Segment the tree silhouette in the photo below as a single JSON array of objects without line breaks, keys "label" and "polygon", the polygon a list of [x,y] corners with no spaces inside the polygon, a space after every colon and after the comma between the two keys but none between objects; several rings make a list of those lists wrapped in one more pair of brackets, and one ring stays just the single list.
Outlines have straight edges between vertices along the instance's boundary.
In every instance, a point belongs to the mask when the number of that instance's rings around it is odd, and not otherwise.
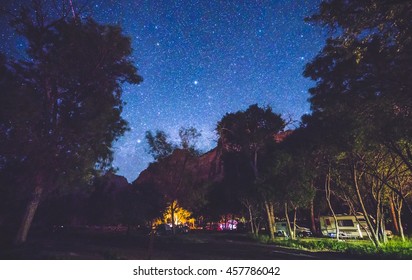
[{"label": "tree silhouette", "polygon": [[[403,193],[388,183],[387,170],[391,170],[382,158],[382,154],[395,154],[402,160],[405,166],[411,169],[411,136],[412,88],[411,79],[412,31],[411,27],[412,5],[409,1],[380,1],[376,0],[358,1],[329,0],[321,3],[319,11],[307,20],[328,27],[330,34],[325,46],[312,62],[307,65],[304,74],[316,82],[316,86],[310,89],[310,100],[313,112],[309,119],[309,126],[322,128],[323,146],[329,146],[329,163],[335,165],[338,173],[335,182],[344,187],[342,197],[356,197],[355,201],[347,200],[354,207],[358,207],[364,215],[369,227],[373,231],[372,236],[376,246],[385,241],[384,212],[388,198],[386,194],[388,189],[405,199]],[[405,168],[397,168],[394,172],[398,174]],[[373,215],[375,220],[369,218],[369,214]],[[372,179],[369,174],[374,174]]]},{"label": "tree silhouette", "polygon": [[35,6],[34,10],[23,8],[18,16],[12,19],[14,29],[26,39],[28,44],[26,60],[7,60],[7,73],[11,81],[1,80],[1,112],[0,127],[2,134],[1,169],[17,161],[21,168],[19,171],[25,178],[24,184],[32,191],[16,240],[17,244],[25,241],[34,215],[42,197],[48,190],[67,184],[71,179],[89,176],[93,170],[109,168],[112,157],[112,142],[119,138],[127,129],[127,123],[121,116],[123,104],[121,98],[123,82],[138,83],[142,81],[130,59],[132,50],[130,39],[123,35],[120,26],[101,25],[90,19],[84,20],[79,17],[72,19],[65,17],[50,20],[40,6]]},{"label": "tree silhouette", "polygon": [[[261,177],[260,171],[266,149],[275,142],[275,135],[284,129],[285,123],[281,116],[272,112],[271,107],[261,108],[256,104],[250,106],[247,110],[234,113],[227,114],[218,122],[217,131],[220,137],[221,144],[225,153],[234,154],[238,154],[246,160],[249,169],[253,174],[253,179],[255,183]],[[262,196],[263,202],[267,215],[268,225],[272,240],[274,237],[274,202],[273,193],[271,188],[266,188],[266,184],[259,184],[259,191]],[[241,177],[247,174],[245,173],[240,174]]]},{"label": "tree silhouette", "polygon": [[150,164],[147,170],[138,178],[138,184],[148,184],[154,187],[164,198],[167,203],[171,213],[172,230],[175,234],[175,211],[178,206],[190,209],[191,210],[201,206],[205,194],[204,185],[198,179],[196,175],[197,167],[199,163],[198,158],[199,153],[195,148],[196,139],[201,135],[194,127],[182,128],[179,130],[180,144],[174,144],[168,139],[166,134],[162,131],[157,131],[155,135],[150,131],[145,134],[149,145],[149,153],[151,153],[156,161]]}]

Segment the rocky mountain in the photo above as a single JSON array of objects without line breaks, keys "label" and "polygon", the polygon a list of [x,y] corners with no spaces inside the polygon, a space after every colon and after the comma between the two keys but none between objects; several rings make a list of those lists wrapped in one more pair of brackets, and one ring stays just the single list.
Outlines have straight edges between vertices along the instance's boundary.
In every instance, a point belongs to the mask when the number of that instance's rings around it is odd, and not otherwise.
[{"label": "rocky mountain", "polygon": [[130,190],[131,186],[128,182],[126,178],[122,176],[114,174],[113,172],[107,172],[103,177],[99,178],[97,184],[101,187],[103,187],[103,191],[109,193],[116,193],[121,192],[126,190]]},{"label": "rocky mountain", "polygon": [[[222,151],[223,149],[220,144],[219,146],[205,153],[200,156],[195,160],[189,161],[186,170],[196,178],[193,180],[199,183],[210,182],[217,182],[222,180],[224,175],[222,156]],[[151,163],[148,168],[141,172],[139,176],[133,183],[133,185],[138,185],[155,181],[154,175],[156,168],[157,163]],[[288,129],[287,131],[281,132],[273,136],[275,141],[278,143],[282,141],[294,131]],[[175,159],[176,165],[179,162],[178,157],[179,157],[178,153],[171,154]]]},{"label": "rocky mountain", "polygon": [[[186,173],[190,173],[194,177],[193,180],[199,183],[220,181],[223,177],[223,165],[221,157],[221,149],[215,148],[211,150],[195,159],[193,159],[187,162],[187,166],[185,167]],[[139,176],[132,184],[134,185],[138,185],[155,181],[154,175],[158,163],[151,163],[148,168],[141,172]],[[176,164],[181,164],[182,160],[179,161],[178,157],[181,156],[176,152],[170,156],[176,158],[175,160]]]}]

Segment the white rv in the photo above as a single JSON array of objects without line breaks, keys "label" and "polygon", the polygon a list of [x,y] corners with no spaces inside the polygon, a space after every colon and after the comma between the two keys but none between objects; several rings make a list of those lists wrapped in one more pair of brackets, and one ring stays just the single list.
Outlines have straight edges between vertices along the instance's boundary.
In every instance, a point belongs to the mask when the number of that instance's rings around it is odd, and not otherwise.
[{"label": "white rv", "polygon": [[[363,215],[345,215],[340,214],[336,215],[337,224],[338,224],[340,238],[367,238],[368,236],[367,230],[368,230],[367,224],[365,219]],[[324,236],[332,237],[336,237],[336,233],[337,233],[335,220],[334,216],[320,216],[320,227],[321,231]]]}]

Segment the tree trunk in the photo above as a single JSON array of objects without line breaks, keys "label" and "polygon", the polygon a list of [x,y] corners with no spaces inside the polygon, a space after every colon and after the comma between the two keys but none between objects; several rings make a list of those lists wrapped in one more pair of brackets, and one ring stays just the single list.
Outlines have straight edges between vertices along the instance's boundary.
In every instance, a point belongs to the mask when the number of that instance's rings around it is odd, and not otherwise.
[{"label": "tree trunk", "polygon": [[383,243],[387,243],[388,242],[388,238],[386,232],[385,218],[385,214],[384,207],[382,201],[383,193],[382,195],[383,189],[383,185],[380,189],[379,187],[379,194],[377,197],[379,200],[378,204],[380,208],[379,209],[379,215],[377,219],[378,222],[379,220],[379,225],[381,240]]},{"label": "tree trunk", "polygon": [[153,226],[153,221],[151,221],[150,224],[150,229],[151,229],[149,233],[149,237],[148,252],[148,260],[151,260],[152,258],[154,244],[155,234],[155,230]]},{"label": "tree trunk", "polygon": [[375,233],[373,225],[370,219],[363,200],[361,195],[357,178],[356,166],[353,165],[352,173],[354,186],[355,186],[355,189],[358,201],[361,207],[362,211],[370,232],[371,233],[372,241],[377,248],[381,245],[377,235]]},{"label": "tree trunk", "polygon": [[257,167],[258,159],[258,153],[256,149],[254,152],[254,157],[252,165],[252,168],[254,173],[255,179],[257,179],[259,174],[258,173],[258,165]]},{"label": "tree trunk", "polygon": [[36,185],[32,194],[32,196],[26,208],[21,225],[20,225],[15,241],[16,244],[20,244],[25,243],[27,239],[28,233],[32,224],[34,216],[36,212],[42,196],[43,190],[43,178],[41,175],[37,175],[36,178]]},{"label": "tree trunk", "polygon": [[275,235],[274,234],[274,217],[273,204],[265,200],[264,205],[265,203],[265,207],[267,214],[268,224],[270,236],[271,240],[274,240]]},{"label": "tree trunk", "polygon": [[293,235],[292,239],[295,240],[297,235],[296,232],[296,228],[297,228],[296,224],[297,214],[297,207],[294,207],[294,219],[293,224],[294,226],[293,231]]},{"label": "tree trunk", "polygon": [[403,242],[405,242],[405,238],[403,228],[401,217],[401,209],[402,209],[400,206],[397,212],[397,214],[398,220],[397,218],[399,229],[399,233],[401,237]]},{"label": "tree trunk", "polygon": [[383,197],[383,186],[380,186],[377,190],[375,197],[377,203],[376,214],[376,233],[379,239],[382,243],[387,243],[388,240],[386,232],[385,223],[385,213],[383,207],[382,199]]},{"label": "tree trunk", "polygon": [[311,229],[313,233],[313,234],[317,234],[317,229],[315,220],[315,216],[314,205],[313,198],[310,203],[310,208],[311,224]]},{"label": "tree trunk", "polygon": [[259,222],[256,221],[254,222],[255,226],[255,232],[256,236],[259,236],[260,226],[260,220]]},{"label": "tree trunk", "polygon": [[339,230],[339,225],[337,219],[337,217],[333,209],[331,202],[331,191],[330,180],[331,182],[330,173],[330,169],[329,169],[325,179],[325,193],[327,202],[330,210],[334,219],[336,232],[336,239],[339,240],[340,231]]},{"label": "tree trunk", "polygon": [[398,235],[400,234],[400,230],[399,229],[397,217],[394,205],[393,199],[394,198],[390,199],[390,209],[393,222],[394,229],[396,234]]},{"label": "tree trunk", "polygon": [[171,204],[171,216],[172,228],[172,232],[174,236],[175,234],[175,204],[174,200]]},{"label": "tree trunk", "polygon": [[285,215],[287,223],[287,226],[289,238],[292,238],[293,239],[292,235],[293,235],[291,226],[289,217],[288,212],[288,203],[286,202],[284,206],[285,210],[283,211],[285,211]]},{"label": "tree trunk", "polygon": [[271,215],[272,225],[272,227],[273,237],[275,232],[276,231],[275,220],[274,208],[274,204],[271,202],[269,202],[269,206]]},{"label": "tree trunk", "polygon": [[257,235],[255,232],[253,219],[252,206],[250,205],[248,205],[249,217],[250,221],[251,231],[254,236],[258,236]]},{"label": "tree trunk", "polygon": [[384,214],[382,214],[381,221],[381,233],[383,238],[383,242],[386,243],[388,242],[388,237],[386,233],[386,229],[385,222]]},{"label": "tree trunk", "polygon": [[337,220],[337,217],[334,211],[332,209],[332,214],[334,218],[335,225],[336,231],[336,239],[339,241],[340,238],[339,237],[340,233],[339,224]]},{"label": "tree trunk", "polygon": [[391,202],[391,208],[392,206],[395,214],[396,212],[397,222],[397,227],[399,230],[399,234],[402,239],[403,243],[405,240],[405,239],[402,222],[402,217],[401,217],[403,205],[403,197],[398,195],[399,196],[395,196],[395,193],[392,197]]},{"label": "tree trunk", "polygon": [[257,236],[258,236],[259,229],[258,231],[258,226],[256,223],[256,219],[253,215],[253,203],[252,203],[247,199],[243,198],[241,201],[242,204],[248,209],[249,219],[250,226],[252,235]]}]

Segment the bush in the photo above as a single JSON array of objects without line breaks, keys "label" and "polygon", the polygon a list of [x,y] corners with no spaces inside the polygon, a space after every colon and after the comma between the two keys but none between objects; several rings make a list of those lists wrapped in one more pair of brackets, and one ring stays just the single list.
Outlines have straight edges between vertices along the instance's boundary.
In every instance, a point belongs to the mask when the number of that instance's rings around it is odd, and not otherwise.
[{"label": "bush", "polygon": [[405,241],[395,238],[382,245],[381,247],[377,248],[369,241],[365,240],[342,240],[338,241],[334,239],[320,238],[300,239],[294,240],[282,238],[275,238],[275,240],[271,240],[269,236],[265,235],[261,235],[255,238],[255,239],[262,243],[269,244],[274,244],[290,248],[313,251],[329,251],[347,253],[356,256],[375,258],[377,257],[386,259],[412,259],[412,238]]}]

